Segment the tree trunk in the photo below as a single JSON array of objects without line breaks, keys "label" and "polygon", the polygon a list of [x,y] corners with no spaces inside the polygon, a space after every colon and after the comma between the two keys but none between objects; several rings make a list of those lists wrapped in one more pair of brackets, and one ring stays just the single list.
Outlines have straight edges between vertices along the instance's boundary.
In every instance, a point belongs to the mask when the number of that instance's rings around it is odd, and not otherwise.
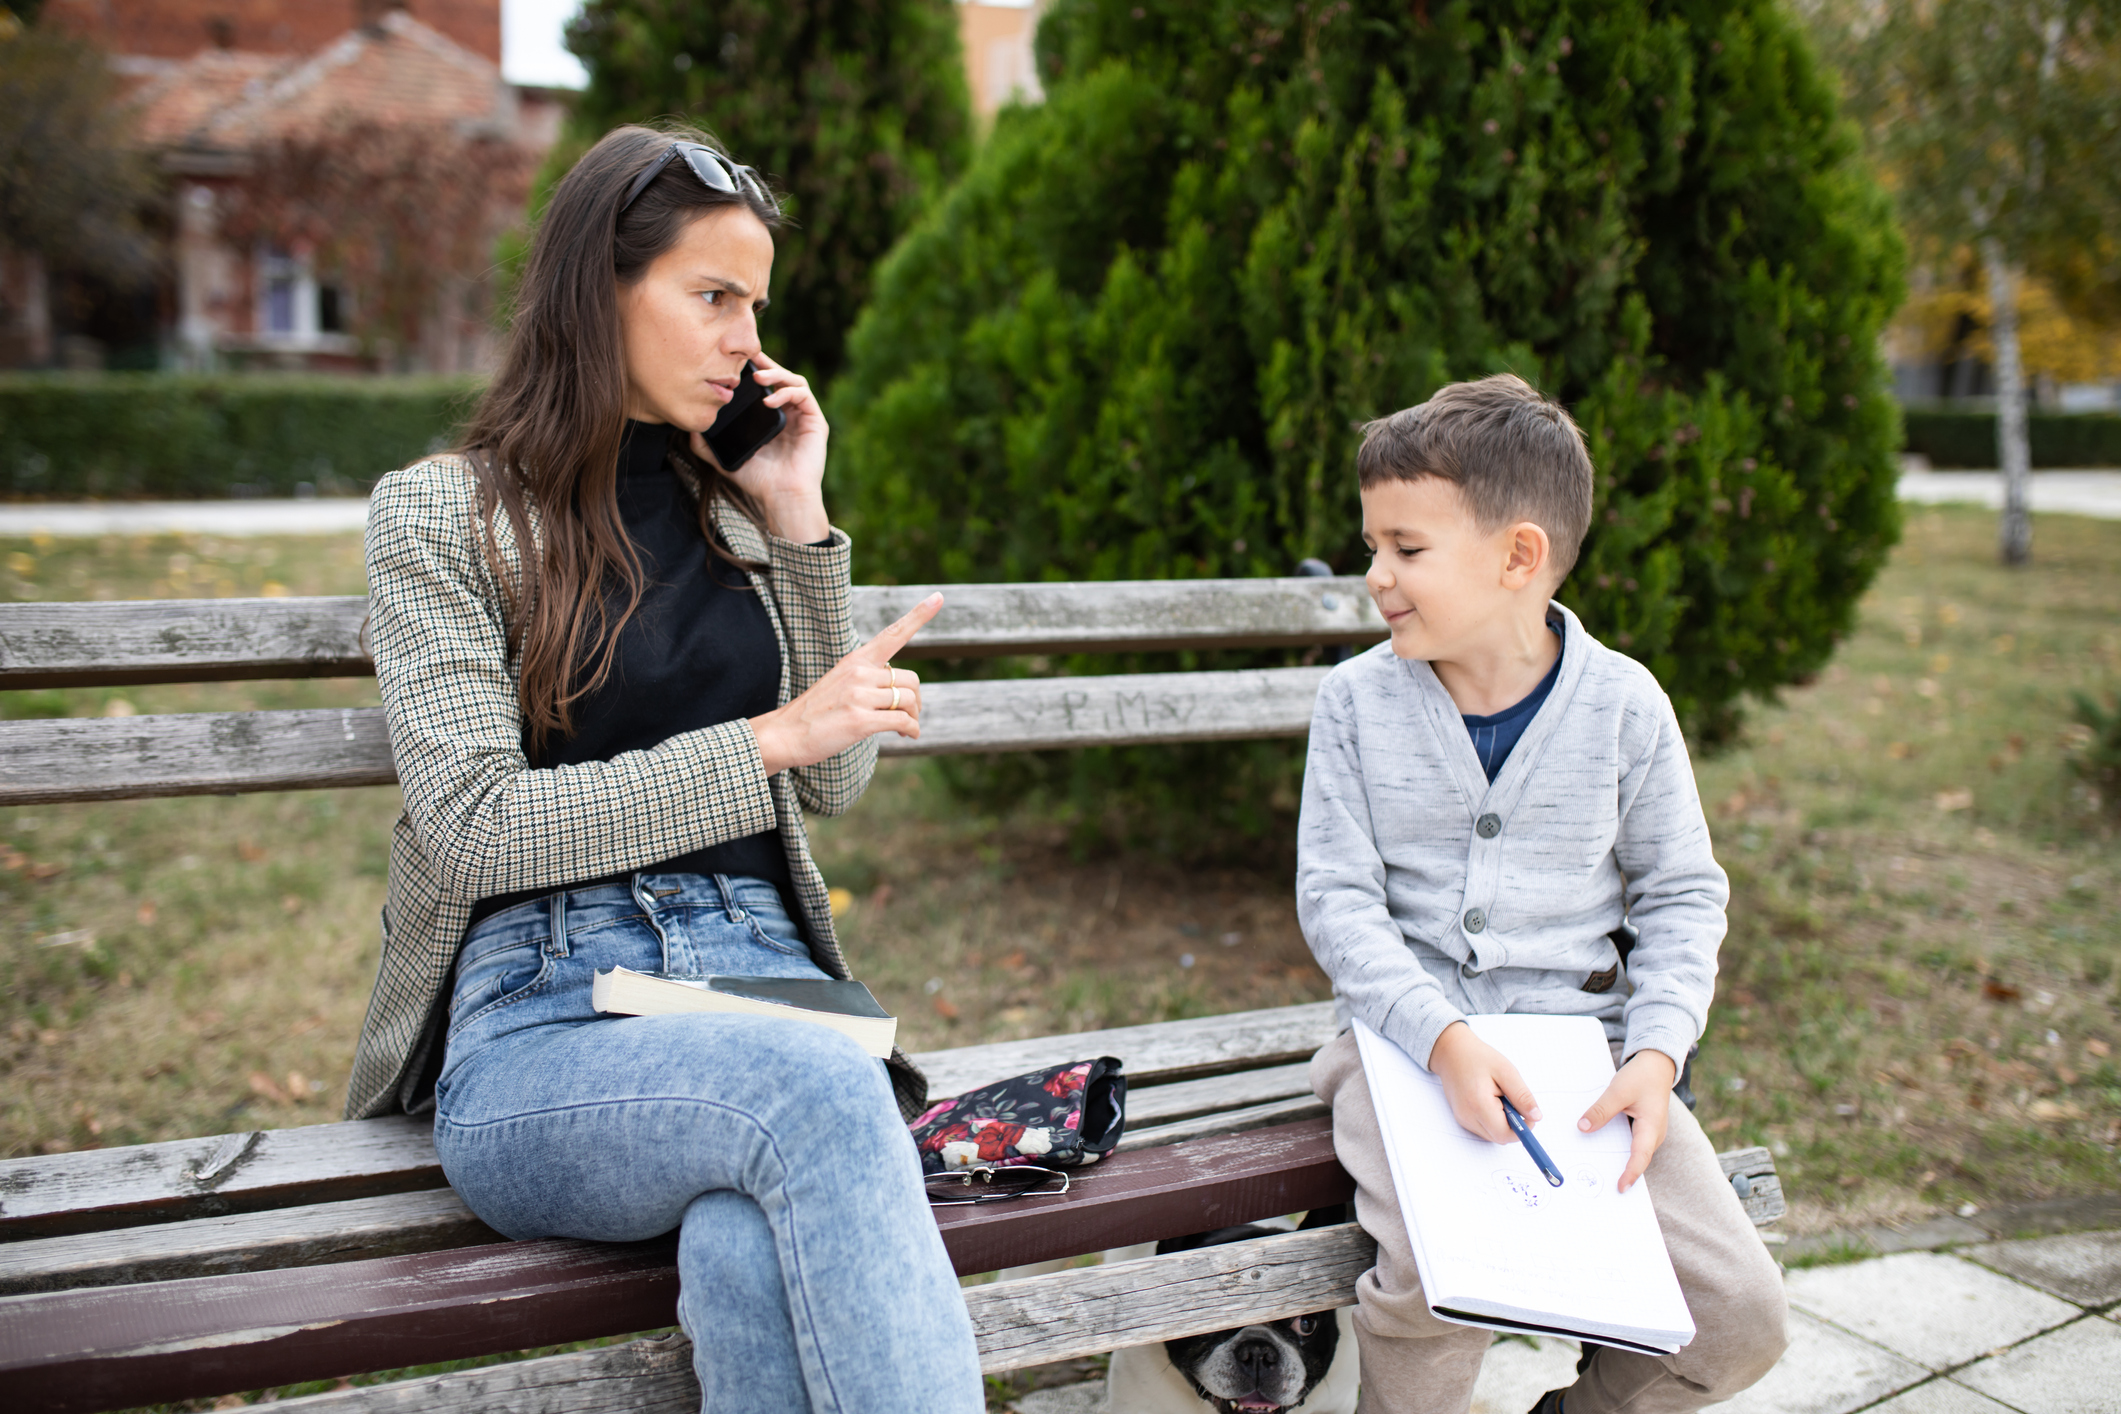
[{"label": "tree trunk", "polygon": [[2015,566],[2029,562],[2031,545],[2029,510],[2029,448],[2026,415],[2026,395],[2020,354],[2014,276],[1997,241],[1984,239],[1980,248],[1989,286],[1996,375],[1998,456],[2004,482],[2004,504],[1999,533],[1999,552],[2004,565]]}]

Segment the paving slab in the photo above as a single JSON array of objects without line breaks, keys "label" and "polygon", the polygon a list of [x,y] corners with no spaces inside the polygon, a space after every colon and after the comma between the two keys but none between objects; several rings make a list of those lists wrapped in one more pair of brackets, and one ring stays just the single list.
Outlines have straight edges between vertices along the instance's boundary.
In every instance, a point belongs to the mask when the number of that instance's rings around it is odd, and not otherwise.
[{"label": "paving slab", "polygon": [[1580,1353],[1579,1345],[1553,1337],[1528,1339],[1500,1338],[1487,1351],[1472,1399],[1470,1414],[1525,1414],[1548,1389],[1568,1388],[1576,1380],[1575,1365]]},{"label": "paving slab", "polygon": [[1864,1414],[2020,1414],[2007,1406],[1963,1386],[1946,1377],[1939,1377],[1905,1392],[1869,1410]]},{"label": "paving slab", "polygon": [[1923,1367],[1794,1309],[1789,1318],[1790,1345],[1781,1362],[1762,1380],[1730,1401],[1710,1407],[1722,1414],[1847,1414],[1925,1379],[1929,1373]]},{"label": "paving slab", "polygon": [[1785,1283],[1791,1305],[1935,1370],[1945,1370],[2078,1317],[2079,1308],[1955,1256],[1914,1251],[1857,1263],[1790,1272]]},{"label": "paving slab", "polygon": [[2121,1325],[2093,1315],[1954,1373],[1953,1379],[2027,1414],[2121,1414]]},{"label": "paving slab", "polygon": [[2121,1301],[2121,1232],[2111,1231],[2073,1234],[1983,1245],[1958,1254],[2082,1306],[2103,1307]]},{"label": "paving slab", "polygon": [[1975,1224],[1954,1216],[1946,1215],[1902,1226],[1880,1225],[1864,1229],[1864,1234],[1878,1249],[1882,1255],[1907,1251],[1924,1251],[1985,1241],[1991,1234]]},{"label": "paving slab", "polygon": [[[2088,469],[2043,471],[2030,474],[2029,503],[2035,512],[2070,513],[2110,519],[2121,518],[2121,472]],[[1936,503],[1962,502],[2001,508],[2004,492],[2002,474],[1995,471],[1904,472],[1898,482],[1898,497],[1905,501]]]}]

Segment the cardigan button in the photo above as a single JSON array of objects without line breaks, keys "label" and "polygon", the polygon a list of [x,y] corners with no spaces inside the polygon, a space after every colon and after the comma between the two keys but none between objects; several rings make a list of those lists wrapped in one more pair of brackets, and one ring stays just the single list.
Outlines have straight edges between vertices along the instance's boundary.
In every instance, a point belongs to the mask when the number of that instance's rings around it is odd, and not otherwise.
[{"label": "cardigan button", "polygon": [[1470,934],[1477,934],[1483,931],[1487,921],[1483,911],[1477,908],[1467,912],[1464,917],[1463,924],[1465,931]]},{"label": "cardigan button", "polygon": [[1500,833],[1501,823],[1499,816],[1494,813],[1480,815],[1476,823],[1476,831],[1480,838],[1491,839]]},{"label": "cardigan button", "polygon": [[1462,977],[1470,980],[1478,976],[1480,971],[1471,960],[1461,964],[1460,971]]}]

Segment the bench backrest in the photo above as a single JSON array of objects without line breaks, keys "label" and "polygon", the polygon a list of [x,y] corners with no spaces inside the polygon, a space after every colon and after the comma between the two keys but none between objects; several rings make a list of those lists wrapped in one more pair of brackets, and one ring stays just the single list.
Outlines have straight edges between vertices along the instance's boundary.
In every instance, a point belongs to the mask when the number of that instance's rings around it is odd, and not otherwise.
[{"label": "bench backrest", "polygon": [[[946,608],[901,657],[931,658],[1365,645],[1383,639],[1385,628],[1359,578],[945,585]],[[0,722],[0,804],[384,784],[396,780],[380,710],[347,708]],[[350,597],[0,604],[0,689],[369,675],[374,671],[359,638],[367,601]],[[1302,735],[1324,667],[1019,678],[932,684],[921,740],[886,739],[890,754],[944,754]],[[938,585],[856,588],[854,620],[866,639]]]}]

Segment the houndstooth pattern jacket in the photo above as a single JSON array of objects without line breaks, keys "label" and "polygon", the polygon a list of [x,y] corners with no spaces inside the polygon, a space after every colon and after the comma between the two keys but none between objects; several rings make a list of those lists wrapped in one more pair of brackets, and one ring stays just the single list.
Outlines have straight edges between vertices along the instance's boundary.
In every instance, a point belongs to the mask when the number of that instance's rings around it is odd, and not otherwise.
[{"label": "houndstooth pattern jacket", "polygon": [[[786,850],[800,921],[817,965],[836,978],[850,975],[835,934],[825,883],[808,850],[802,812],[841,814],[859,798],[875,769],[873,738],[813,766],[767,775],[750,728],[742,719],[680,734],[653,748],[602,761],[535,771],[528,766],[504,596],[482,549],[477,482],[467,460],[443,455],[387,474],[370,497],[365,546],[371,600],[370,643],[405,806],[393,830],[379,972],[356,1050],[346,1105],[348,1119],[432,1111],[452,968],[475,901],[494,894],[548,888],[638,868],[707,846],[777,827]],[[829,545],[804,546],[769,536],[724,502],[716,502],[712,521],[732,552],[767,569],[750,575],[781,643],[781,704],[806,690],[856,645],[850,607],[850,541],[836,529]],[[900,1052],[890,1066],[899,1104],[909,1119],[925,1105],[925,1080]],[[504,566],[521,563],[507,516],[496,515],[496,540]]]}]

